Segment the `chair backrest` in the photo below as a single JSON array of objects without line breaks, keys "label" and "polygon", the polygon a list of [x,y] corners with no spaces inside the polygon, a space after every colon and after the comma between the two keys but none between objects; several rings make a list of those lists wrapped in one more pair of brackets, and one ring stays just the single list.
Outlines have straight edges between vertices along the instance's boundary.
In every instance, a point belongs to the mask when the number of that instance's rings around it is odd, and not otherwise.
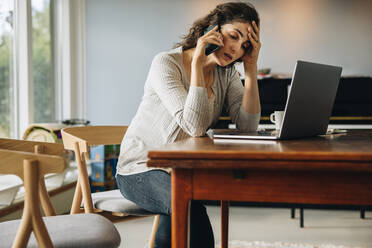
[{"label": "chair backrest", "polygon": [[123,138],[128,127],[126,126],[80,126],[78,127],[71,127],[62,129],[62,136],[63,140],[64,148],[68,150],[73,150],[76,148],[74,147],[75,141],[79,143],[81,153],[89,151],[89,146],[95,145],[99,145],[120,144]]},{"label": "chair backrest", "polygon": [[71,214],[78,213],[80,212],[80,206],[83,199],[84,201],[84,213],[92,213],[94,212],[92,199],[90,190],[89,179],[86,164],[85,156],[89,151],[89,146],[98,145],[120,144],[128,127],[126,126],[83,126],[81,127],[71,127],[62,129],[62,137],[64,146],[66,150],[74,150],[78,167],[78,180],[72,205],[71,210]]},{"label": "chair backrest", "polygon": [[[28,152],[0,149],[0,174],[13,174],[19,176],[24,181],[25,193],[24,207],[23,211],[22,220],[13,244],[13,247],[26,247],[31,233],[33,231],[40,247],[54,247],[42,218],[40,207],[39,184],[44,175],[50,173],[62,173],[66,166],[65,160],[61,156],[38,154]],[[8,144],[12,144],[11,148],[15,150],[15,146],[28,148],[29,143],[24,141],[17,141],[13,140],[8,142]],[[44,144],[47,150],[53,150],[53,145]],[[4,144],[3,139],[0,139],[0,143]]]},{"label": "chair backrest", "polygon": [[12,139],[8,139],[0,138],[0,149],[12,150],[19,151],[35,153],[35,147],[37,147],[43,151],[39,153],[49,155],[55,155],[60,156],[64,154],[64,146],[61,144],[51,143],[41,142],[18,140]]},{"label": "chair backrest", "polygon": [[[29,152],[37,154],[55,155],[65,157],[67,160],[68,156],[62,144],[51,143],[41,142],[29,141],[10,139],[6,139],[0,138],[0,149],[12,150],[22,152]],[[56,211],[52,204],[48,193],[45,184],[44,178],[42,176],[39,182],[39,196],[41,201],[42,207],[46,216],[52,216],[56,215]]]},{"label": "chair backrest", "polygon": [[24,160],[31,161],[38,161],[39,167],[40,175],[44,176],[45,174],[52,173],[62,173],[65,168],[65,161],[62,157],[58,156],[51,155],[37,154],[27,152],[23,152],[1,149],[0,150],[0,174],[13,174],[18,176],[22,179],[24,178],[23,171]]}]

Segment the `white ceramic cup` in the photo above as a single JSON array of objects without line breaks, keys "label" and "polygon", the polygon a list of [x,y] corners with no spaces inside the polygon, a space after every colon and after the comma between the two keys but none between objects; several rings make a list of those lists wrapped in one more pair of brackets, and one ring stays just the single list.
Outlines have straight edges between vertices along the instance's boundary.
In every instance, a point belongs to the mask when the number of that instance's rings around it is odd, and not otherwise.
[{"label": "white ceramic cup", "polygon": [[270,115],[270,121],[275,124],[275,128],[276,130],[280,130],[283,119],[284,111],[273,111],[275,112]]}]

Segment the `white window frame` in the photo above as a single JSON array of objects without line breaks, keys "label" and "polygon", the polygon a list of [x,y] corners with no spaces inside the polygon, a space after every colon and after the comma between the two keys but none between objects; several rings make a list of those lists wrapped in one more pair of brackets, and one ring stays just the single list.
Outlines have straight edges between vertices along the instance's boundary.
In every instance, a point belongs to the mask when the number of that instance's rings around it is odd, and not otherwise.
[{"label": "white window frame", "polygon": [[85,119],[86,115],[85,72],[85,0],[56,0],[55,5],[54,41],[55,67],[56,97],[56,119],[61,120],[70,119],[74,118]]},{"label": "white window frame", "polygon": [[[60,121],[75,118],[86,119],[85,60],[85,0],[54,0],[54,18],[52,44],[54,50],[55,100],[55,112],[56,120]],[[31,1],[26,0],[14,0],[15,4],[14,11],[15,15],[14,28],[14,90],[13,95],[15,112],[13,121],[15,138],[21,139],[25,130],[34,122],[34,109],[32,61],[32,22]]]},{"label": "white window frame", "polygon": [[19,139],[24,131],[30,123],[33,123],[33,114],[34,110],[33,91],[32,62],[32,53],[31,8],[31,1],[15,0],[14,11],[14,68],[14,106],[15,111],[14,118],[14,132]]}]

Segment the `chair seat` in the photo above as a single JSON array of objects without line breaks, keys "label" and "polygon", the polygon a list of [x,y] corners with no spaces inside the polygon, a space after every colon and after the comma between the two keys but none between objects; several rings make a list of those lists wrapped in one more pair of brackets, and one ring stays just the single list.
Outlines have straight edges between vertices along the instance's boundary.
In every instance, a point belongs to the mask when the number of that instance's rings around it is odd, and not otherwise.
[{"label": "chair seat", "polygon": [[[112,248],[119,247],[121,240],[120,236],[116,228],[108,219],[96,214],[76,214],[74,215],[65,215],[46,217],[43,218],[50,236],[55,248],[81,248],[88,247],[93,248],[110,247]],[[0,247],[8,248],[12,246],[16,233],[20,224],[20,220],[9,221],[0,223]],[[31,233],[27,248],[39,247],[33,233]]]},{"label": "chair seat", "polygon": [[[134,203],[125,198],[120,192],[119,190],[112,190],[110,191],[92,193],[92,199],[94,208],[105,211],[121,213],[128,215],[141,216],[150,216],[155,214],[141,208]],[[81,207],[84,206],[82,201]]]}]

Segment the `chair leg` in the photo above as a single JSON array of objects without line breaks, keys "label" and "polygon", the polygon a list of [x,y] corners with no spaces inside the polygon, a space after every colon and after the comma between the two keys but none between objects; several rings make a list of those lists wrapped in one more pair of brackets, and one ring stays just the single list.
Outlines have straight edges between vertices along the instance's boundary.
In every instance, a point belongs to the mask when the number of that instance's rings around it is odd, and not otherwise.
[{"label": "chair leg", "polygon": [[27,247],[27,244],[29,240],[32,230],[32,219],[30,211],[27,202],[25,202],[25,208],[22,217],[20,225],[17,231],[16,236],[13,242],[12,248]]},{"label": "chair leg", "polygon": [[155,240],[156,234],[158,228],[159,222],[159,217],[160,219],[159,215],[156,215],[154,218],[154,220],[152,230],[150,237],[149,244],[149,248],[154,248],[155,244]]},{"label": "chair leg", "polygon": [[78,177],[76,184],[76,188],[74,193],[72,205],[71,209],[70,214],[75,214],[80,213],[80,207],[82,200],[82,194],[80,182]]},{"label": "chair leg", "polygon": [[302,208],[300,208],[300,228],[303,228],[304,226],[304,209]]},{"label": "chair leg", "polygon": [[[43,177],[40,178],[39,191],[39,196],[43,211],[44,211],[45,216],[55,216],[56,214],[56,212],[52,204],[48,193],[46,187],[45,182],[45,178]],[[35,145],[34,148],[34,153],[37,154],[43,154],[44,152],[44,146],[40,145]]]},{"label": "chair leg", "polygon": [[33,231],[39,247],[44,248],[53,247],[52,242],[47,230],[44,222],[42,218],[40,207],[39,190],[38,191],[40,179],[39,170],[39,166],[38,161],[32,160],[24,160],[24,180],[25,194],[24,211],[20,227],[19,227],[12,247],[15,248],[26,247],[32,230]]},{"label": "chair leg", "polygon": [[295,208],[291,208],[291,218],[294,219],[295,217],[295,211],[296,209]]}]

